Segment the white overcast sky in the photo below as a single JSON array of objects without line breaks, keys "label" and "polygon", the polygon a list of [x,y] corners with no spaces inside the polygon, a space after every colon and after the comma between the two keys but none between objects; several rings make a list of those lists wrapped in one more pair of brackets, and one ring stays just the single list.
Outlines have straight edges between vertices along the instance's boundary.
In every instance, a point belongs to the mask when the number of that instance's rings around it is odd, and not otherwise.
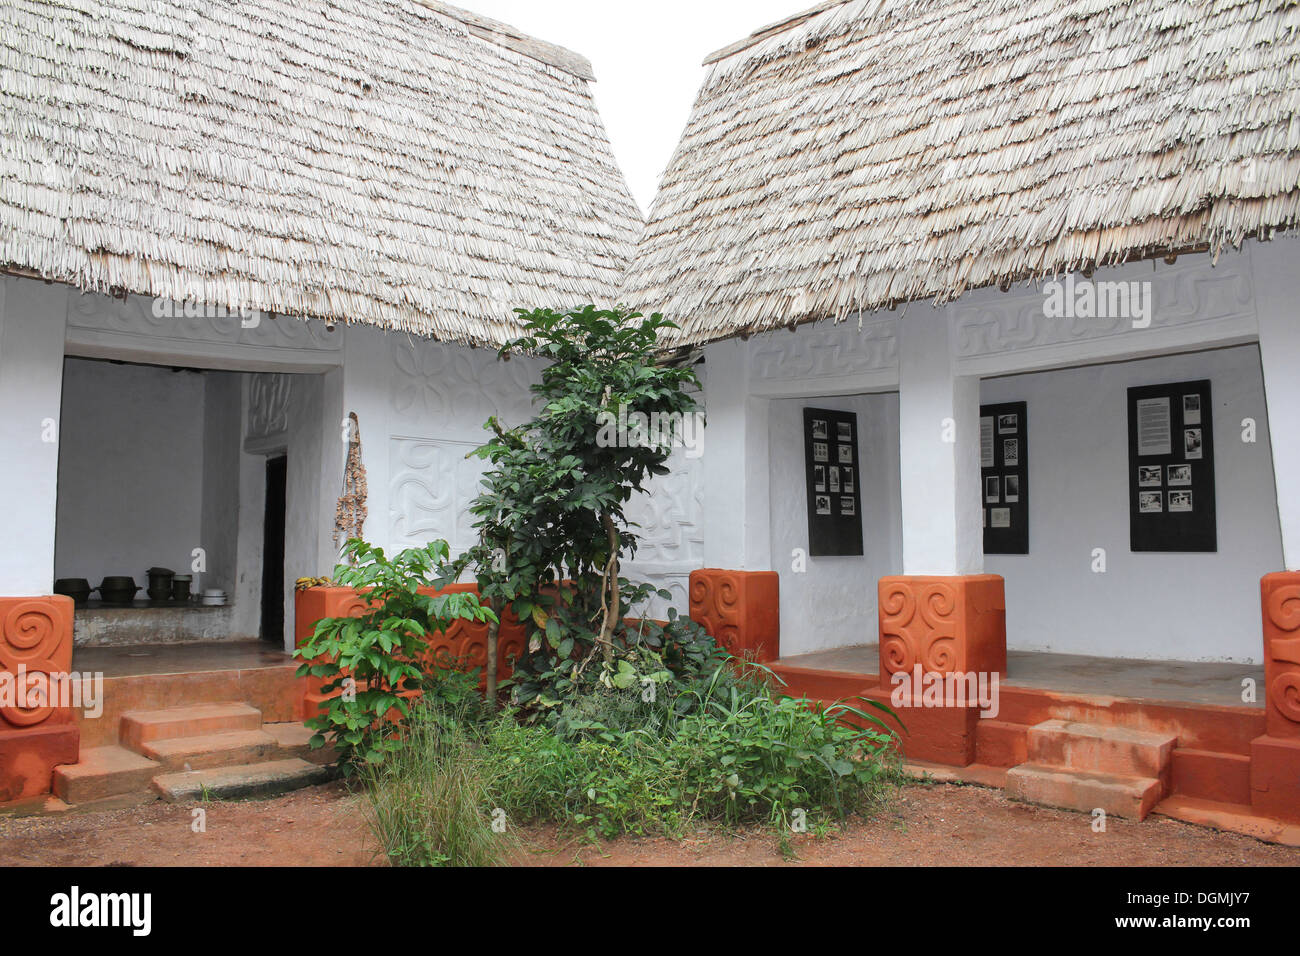
[{"label": "white overcast sky", "polygon": [[685,126],[694,98],[706,71],[701,65],[704,57],[761,27],[812,6],[814,0],[657,0],[643,3],[630,0],[451,0],[455,5],[506,23],[536,37],[568,48],[591,60],[595,74],[594,95],[609,134],[616,157],[642,210],[648,213],[657,185]]}]

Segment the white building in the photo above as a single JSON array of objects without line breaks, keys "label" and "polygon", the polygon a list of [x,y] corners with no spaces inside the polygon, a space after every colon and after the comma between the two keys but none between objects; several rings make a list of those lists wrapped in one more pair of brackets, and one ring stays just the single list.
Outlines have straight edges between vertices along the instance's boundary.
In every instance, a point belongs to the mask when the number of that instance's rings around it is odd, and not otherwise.
[{"label": "white building", "polygon": [[[0,201],[0,387],[3,496],[11,503],[10,546],[0,550],[0,595],[46,595],[57,578],[144,577],[151,565],[196,572],[194,588],[219,587],[233,598],[222,636],[258,636],[261,625],[268,465],[287,455],[282,535],[285,558],[276,599],[291,609],[293,576],[328,574],[338,553],[332,532],[346,446],[342,420],[357,413],[368,482],[366,537],[389,548],[445,537],[456,548],[473,539],[466,507],[480,466],[464,454],[482,441],[488,415],[516,422],[528,414],[535,362],[497,360],[494,348],[515,334],[513,308],[609,301],[641,224],[589,93],[590,65],[576,55],[441,3],[385,2],[297,6],[122,3],[52,6],[41,16],[22,3],[0,7],[10,70],[3,94],[5,186]],[[683,595],[693,556],[672,527],[651,532],[646,556]]]},{"label": "white building", "polygon": [[[688,126],[667,172],[621,295],[636,307],[663,311],[683,327],[673,344],[703,350],[708,427],[703,516],[706,567],[779,571],[783,655],[876,641],[876,580],[888,575],[1001,575],[1006,581],[1007,644],[1013,649],[1190,661],[1261,662],[1259,578],[1267,572],[1300,567],[1300,397],[1296,389],[1300,253],[1294,239],[1275,237],[1300,210],[1295,117],[1300,101],[1300,46],[1294,41],[1295,10],[1232,8],[1205,18],[1187,6],[924,2],[885,6],[858,0],[821,5],[714,54]],[[1196,554],[1131,550],[1126,388],[1207,379],[1212,383],[1218,548]],[[791,570],[809,546],[802,407],[855,411],[860,431],[862,554],[808,558],[804,574]],[[1027,403],[1029,553],[984,554],[988,505],[981,485],[980,406],[1014,401]],[[1051,278],[1089,286],[1085,274],[1142,295],[1125,314],[1051,314]]]}]

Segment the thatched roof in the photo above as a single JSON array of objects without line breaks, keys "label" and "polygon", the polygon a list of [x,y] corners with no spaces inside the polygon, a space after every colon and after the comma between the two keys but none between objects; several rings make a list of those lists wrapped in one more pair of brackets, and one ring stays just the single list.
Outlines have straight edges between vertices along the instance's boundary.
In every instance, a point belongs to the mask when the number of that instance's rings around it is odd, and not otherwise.
[{"label": "thatched roof", "polygon": [[642,221],[614,159],[588,87],[591,66],[580,57],[473,14],[424,0],[0,0],[0,267],[91,288],[383,326],[474,344],[497,344],[515,329],[511,308],[611,300]]},{"label": "thatched roof", "polygon": [[681,142],[667,170],[621,296],[636,307],[661,311],[684,327],[673,341],[691,343],[922,299],[951,300],[965,290],[1166,251],[1219,247],[1296,223],[1300,197],[1300,8],[1291,0],[1130,0],[852,0],[824,4],[715,54]]}]

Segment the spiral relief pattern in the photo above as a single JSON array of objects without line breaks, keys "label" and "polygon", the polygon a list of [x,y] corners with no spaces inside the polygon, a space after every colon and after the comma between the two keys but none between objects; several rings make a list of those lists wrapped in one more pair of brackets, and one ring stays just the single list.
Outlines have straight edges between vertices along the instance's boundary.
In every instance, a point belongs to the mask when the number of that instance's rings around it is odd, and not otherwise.
[{"label": "spiral relief pattern", "polygon": [[1267,686],[1267,698],[1271,705],[1289,720],[1300,724],[1300,670],[1284,671],[1272,679]]},{"label": "spiral relief pattern", "polygon": [[945,673],[959,669],[960,663],[956,613],[960,599],[955,586],[942,582],[918,582],[896,579],[882,579],[878,591],[880,614],[880,654],[884,673],[910,672],[919,663],[924,671]]},{"label": "spiral relief pattern", "polygon": [[26,673],[23,706],[13,705],[0,707],[0,719],[15,727],[32,727],[47,720],[54,714],[56,701],[50,699],[50,674],[67,674],[71,666],[72,625],[70,599],[0,599],[0,669],[11,675],[17,691],[17,676],[21,668]]},{"label": "spiral relief pattern", "polygon": [[1281,737],[1300,737],[1300,624],[1300,574],[1283,573],[1264,577],[1262,594],[1265,647],[1266,702],[1269,735]]}]

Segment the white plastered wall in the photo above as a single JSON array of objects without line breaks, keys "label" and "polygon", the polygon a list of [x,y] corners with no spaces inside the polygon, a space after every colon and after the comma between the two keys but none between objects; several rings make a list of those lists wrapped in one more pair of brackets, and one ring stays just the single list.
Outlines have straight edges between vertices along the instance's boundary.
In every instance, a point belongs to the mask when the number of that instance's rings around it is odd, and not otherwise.
[{"label": "white plastered wall", "polygon": [[[1292,238],[1210,256],[1198,255],[1099,270],[1094,280],[1149,282],[1155,305],[1150,327],[1134,328],[1131,319],[1047,318],[1039,287],[977,290],[942,308],[923,303],[834,326],[825,323],[707,346],[709,427],[705,470],[705,559],[707,566],[783,571],[786,532],[772,532],[788,503],[769,424],[780,398],[818,405],[826,396],[899,389],[903,572],[917,574],[996,572],[1007,578],[1009,647],[1133,657],[1257,661],[1260,655],[1258,576],[1300,562],[1300,413],[1300,320],[1300,255]],[[1128,555],[1125,386],[1209,376],[1224,422],[1217,432],[1220,553],[1213,555]],[[1029,399],[1032,555],[1027,559],[983,555],[969,545],[979,537],[977,403]],[[789,593],[801,613],[783,616],[782,653],[862,642],[863,627],[843,625],[839,613],[808,606],[802,593],[836,589],[829,574],[794,586],[782,572],[782,602]],[[1060,552],[1083,534],[1081,522],[1107,533],[1110,571],[1095,606],[1080,613],[1078,569],[1088,570],[1092,544],[1079,556]],[[1036,517],[1057,487],[1077,488],[1075,475],[1087,475],[1101,492],[1060,506],[1081,512],[1078,522]],[[1242,408],[1254,408],[1259,427],[1253,447],[1227,447],[1239,434]],[[1083,398],[1076,391],[1101,388],[1108,396]],[[843,600],[856,604],[858,595],[842,590]],[[858,584],[874,594],[875,579]]]},{"label": "white plastered wall", "polygon": [[[1246,346],[984,380],[981,396],[984,403],[1027,402],[1030,549],[1028,555],[986,555],[985,570],[1005,577],[1009,648],[1114,657],[1258,662],[1262,650],[1258,579],[1281,566],[1281,549],[1258,348]],[[1211,381],[1218,548],[1216,553],[1131,552],[1129,545],[1127,394],[1128,387],[1200,379]],[[1258,423],[1255,442],[1242,442],[1242,421],[1248,417]],[[1105,571],[1098,573],[1094,549],[1104,549]]]},{"label": "white plastered wall", "polygon": [[0,280],[0,461],[0,500],[6,501],[6,546],[0,549],[0,594],[7,596],[49,595],[53,586],[60,404],[64,339],[69,293],[68,287],[6,276]]}]

